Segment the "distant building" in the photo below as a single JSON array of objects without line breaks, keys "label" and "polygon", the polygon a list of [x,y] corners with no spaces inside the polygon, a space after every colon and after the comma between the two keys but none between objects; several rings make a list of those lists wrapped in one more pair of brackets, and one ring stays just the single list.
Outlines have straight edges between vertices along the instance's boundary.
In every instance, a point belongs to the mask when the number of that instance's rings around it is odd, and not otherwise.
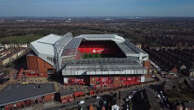
[{"label": "distant building", "polygon": [[177,105],[176,108],[176,110],[184,110],[184,107],[181,105]]},{"label": "distant building", "polygon": [[167,74],[167,77],[170,78],[176,78],[178,71],[177,67],[173,67],[169,72],[169,74]]},{"label": "distant building", "polygon": [[4,44],[3,47],[7,49],[12,48],[27,48],[28,46],[28,44],[27,43],[23,43],[19,44],[10,43],[8,44]]},{"label": "distant building", "polygon": [[14,49],[15,48],[12,49],[4,50],[1,52],[0,53],[0,65],[4,65],[4,66],[9,64],[10,63],[14,61],[20,57],[26,54],[29,50],[26,48],[18,48]]},{"label": "distant building", "polygon": [[187,102],[189,103],[184,103],[184,106],[185,110],[194,110],[194,102]]},{"label": "distant building", "polygon": [[186,65],[182,64],[184,65],[180,66],[180,70],[184,70],[187,69]]},{"label": "distant building", "polygon": [[177,105],[176,108],[176,110],[194,110],[194,102],[185,102],[187,103]]},{"label": "distant building", "polygon": [[194,68],[191,68],[189,71],[189,75],[190,77],[194,77]]},{"label": "distant building", "polygon": [[4,47],[1,43],[0,46],[0,52],[4,50]]},{"label": "distant building", "polygon": [[174,74],[178,73],[178,71],[177,67],[174,67],[168,72]]},{"label": "distant building", "polygon": [[180,67],[179,71],[183,74],[189,76],[189,72],[188,67],[184,64],[181,66]]},{"label": "distant building", "polygon": [[141,49],[142,48],[142,44],[141,43],[137,43],[136,46],[136,47]]}]

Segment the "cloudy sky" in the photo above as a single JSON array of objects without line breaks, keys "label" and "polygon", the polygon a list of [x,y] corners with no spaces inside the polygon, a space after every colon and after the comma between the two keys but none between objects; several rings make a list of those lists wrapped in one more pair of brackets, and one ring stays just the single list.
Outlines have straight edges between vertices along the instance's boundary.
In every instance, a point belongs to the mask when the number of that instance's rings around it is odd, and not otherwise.
[{"label": "cloudy sky", "polygon": [[0,16],[54,16],[58,17],[73,16],[194,16],[194,0],[0,0]]}]

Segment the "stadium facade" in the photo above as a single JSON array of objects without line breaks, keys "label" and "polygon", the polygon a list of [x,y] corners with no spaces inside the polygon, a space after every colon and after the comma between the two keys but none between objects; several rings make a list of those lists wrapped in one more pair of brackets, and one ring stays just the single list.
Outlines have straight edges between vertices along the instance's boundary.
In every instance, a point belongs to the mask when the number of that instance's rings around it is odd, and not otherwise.
[{"label": "stadium facade", "polygon": [[74,37],[71,33],[68,33],[63,36],[52,34],[50,34],[42,38],[35,41],[31,42],[30,46],[34,53],[34,55],[27,56],[27,60],[28,68],[29,69],[35,70],[41,73],[47,73],[51,71],[55,71],[61,73],[63,77],[65,84],[83,84],[96,85],[99,83],[104,85],[108,85],[107,83],[122,83],[115,80],[128,80],[128,83],[132,84],[144,82],[145,78],[144,76],[148,73],[149,64],[147,63],[149,60],[149,56],[146,52],[139,48],[138,48],[128,40],[122,37],[115,34],[85,34]]}]

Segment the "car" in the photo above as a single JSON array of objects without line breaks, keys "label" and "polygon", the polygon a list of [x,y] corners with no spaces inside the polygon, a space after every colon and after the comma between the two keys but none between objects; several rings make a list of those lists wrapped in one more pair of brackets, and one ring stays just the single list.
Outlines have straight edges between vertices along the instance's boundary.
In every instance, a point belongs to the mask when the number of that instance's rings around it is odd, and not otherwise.
[{"label": "car", "polygon": [[85,102],[86,101],[82,100],[78,103],[81,105],[85,103]]},{"label": "car", "polygon": [[125,102],[129,102],[129,98],[127,98],[126,97]]},{"label": "car", "polygon": [[152,78],[155,78],[157,76],[153,75],[152,74]]},{"label": "car", "polygon": [[134,96],[130,95],[129,94],[128,99],[132,99],[133,97]]},{"label": "car", "polygon": [[101,97],[100,96],[96,96],[96,99],[100,99]]},{"label": "car", "polygon": [[113,105],[112,108],[112,110],[119,110],[121,108],[117,105]]},{"label": "car", "polygon": [[159,93],[157,96],[160,100],[161,98],[160,94]]}]

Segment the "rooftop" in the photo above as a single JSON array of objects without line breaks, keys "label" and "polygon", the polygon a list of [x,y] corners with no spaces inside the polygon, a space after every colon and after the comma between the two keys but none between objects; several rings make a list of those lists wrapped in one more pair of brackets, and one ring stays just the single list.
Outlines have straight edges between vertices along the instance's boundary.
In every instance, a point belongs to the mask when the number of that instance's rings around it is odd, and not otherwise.
[{"label": "rooftop", "polygon": [[50,34],[38,40],[37,41],[37,42],[42,43],[49,44],[53,44],[61,38],[61,36],[54,34]]},{"label": "rooftop", "polygon": [[68,95],[73,93],[75,91],[72,89],[66,89],[62,88],[61,90],[60,88],[60,95],[63,96]]},{"label": "rooftop", "polygon": [[121,43],[117,43],[117,44],[126,55],[129,56],[132,54],[137,54],[141,53],[146,54],[146,52],[145,52],[141,49],[136,47],[135,45],[130,42],[131,41],[126,40],[125,42]]},{"label": "rooftop", "polygon": [[42,54],[54,56],[54,48],[53,46],[55,42],[61,38],[61,36],[53,34],[50,34],[42,38],[35,41],[31,42],[31,46],[32,44],[31,48],[34,48],[32,49],[37,51],[35,52],[38,56],[41,51]]},{"label": "rooftop", "polygon": [[[108,74],[118,74],[118,70],[119,72],[119,74],[133,74],[131,73],[138,74],[145,74],[146,72],[145,68],[138,62],[134,60],[126,58],[102,58],[104,59],[99,58],[96,58],[92,59],[85,59],[77,60],[67,61],[64,63],[65,67],[63,70],[63,75],[67,75],[76,73],[77,75],[82,74],[87,74],[85,73],[91,74],[90,72],[92,72],[92,74],[97,74],[104,72],[111,72]],[[110,73],[114,71],[117,71],[114,73]],[[95,72],[100,72],[98,73],[93,73]]]},{"label": "rooftop", "polygon": [[120,43],[125,41],[125,39],[120,36],[119,36],[115,34],[83,34],[77,37],[85,38],[87,40],[112,40],[116,42],[120,42]]},{"label": "rooftop", "polygon": [[19,84],[12,84],[14,85],[9,85],[1,91],[0,92],[0,106],[7,105],[7,104],[16,103],[16,102],[25,100],[38,97],[46,95],[51,93],[55,93],[55,89],[53,84],[29,84],[25,85]]}]

